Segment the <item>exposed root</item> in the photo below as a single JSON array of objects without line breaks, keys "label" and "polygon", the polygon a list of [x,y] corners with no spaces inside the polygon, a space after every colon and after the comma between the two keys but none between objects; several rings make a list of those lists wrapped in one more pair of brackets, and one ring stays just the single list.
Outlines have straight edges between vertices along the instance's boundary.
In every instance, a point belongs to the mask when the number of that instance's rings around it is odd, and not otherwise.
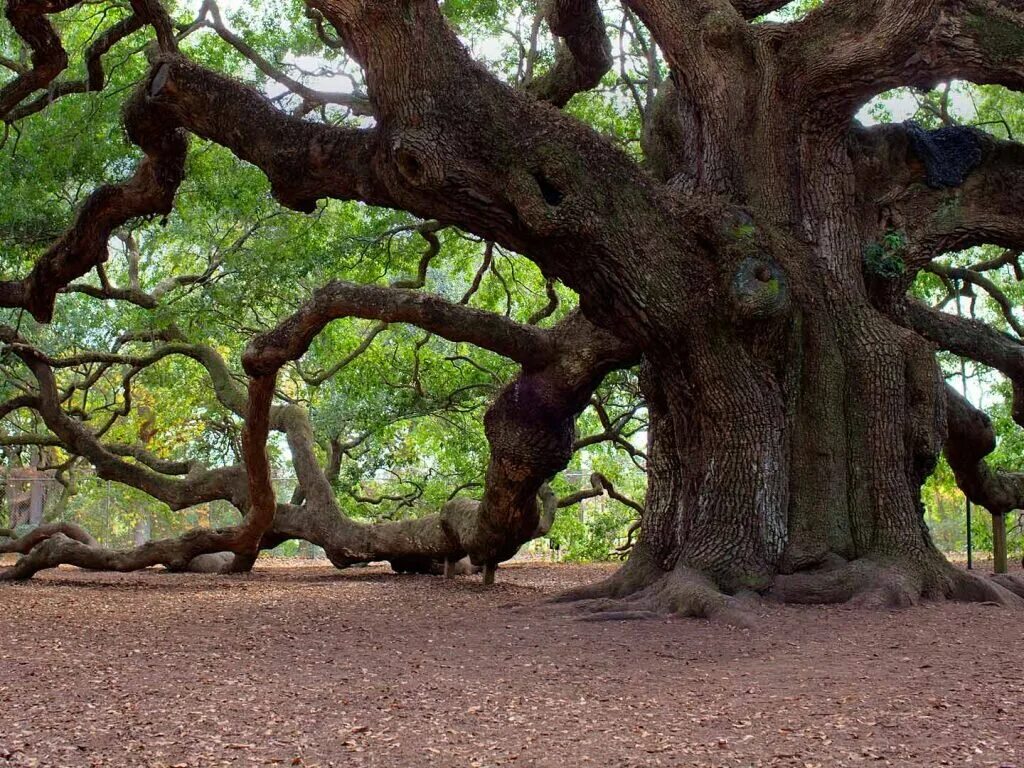
[{"label": "exposed root", "polygon": [[560,597],[561,602],[572,598],[583,620],[589,621],[646,619],[667,616],[702,618],[742,627],[752,627],[755,623],[753,612],[741,600],[724,594],[706,575],[688,568],[678,566],[670,572],[660,571],[660,577],[630,592],[625,591],[630,583],[637,583],[636,574],[627,572],[622,578],[613,578],[577,593],[591,596],[579,598]]},{"label": "exposed root", "polygon": [[802,604],[836,604],[856,601],[859,605],[883,607],[907,606],[916,602],[915,592],[919,595],[920,591],[899,571],[868,560],[862,559],[809,572],[777,576],[770,596],[780,602]]},{"label": "exposed root", "polygon": [[1018,596],[1024,599],[1024,576],[1019,575],[999,574],[994,574],[991,578],[996,584]]},{"label": "exposed root", "polygon": [[643,549],[638,547],[620,569],[606,579],[565,592],[553,598],[552,602],[578,602],[588,600],[606,598],[619,598],[634,594],[664,577],[665,571],[652,561]]},{"label": "exposed root", "polygon": [[1024,602],[1017,596],[1023,594],[1003,584],[962,571],[937,555],[921,565],[914,562],[863,558],[832,567],[810,572],[778,576],[769,596],[780,602],[802,604],[828,604],[847,603],[855,607],[876,608],[904,608],[916,605],[923,601],[947,599],[966,602],[990,602],[1008,606],[1024,606]]}]

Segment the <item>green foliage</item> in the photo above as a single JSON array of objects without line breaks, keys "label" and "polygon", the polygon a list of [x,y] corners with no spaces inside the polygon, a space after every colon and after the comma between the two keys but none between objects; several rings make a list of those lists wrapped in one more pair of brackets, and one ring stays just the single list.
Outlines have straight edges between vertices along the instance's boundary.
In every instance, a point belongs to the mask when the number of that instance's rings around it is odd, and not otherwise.
[{"label": "green foliage", "polygon": [[[264,175],[222,148],[193,137],[174,210],[165,221],[134,221],[123,229],[138,247],[141,289],[150,291],[171,277],[209,273],[209,278],[167,291],[155,310],[68,292],[59,297],[54,323],[40,327],[21,314],[0,309],[0,317],[54,357],[113,349],[121,335],[177,327],[190,343],[210,345],[225,358],[237,383],[245,384],[239,359],[253,336],[277,323],[332,278],[381,285],[413,277],[426,246],[411,215],[353,203],[325,202],[309,217],[282,209],[272,198]],[[453,494],[479,495],[489,453],[481,422],[488,403],[519,368],[499,356],[397,324],[378,334],[364,352],[319,383],[309,383],[359,349],[374,323],[347,319],[328,326],[299,364],[281,371],[280,392],[310,411],[321,461],[326,464],[331,439],[350,444],[333,487],[344,512],[359,520],[397,519],[433,513]],[[125,98],[149,71],[144,49],[148,30],[121,41],[104,59],[109,84],[102,92],[70,95],[17,122],[0,151],[0,279],[24,275],[38,257],[71,223],[76,209],[93,189],[131,177],[141,156],[125,135],[120,115]],[[130,412],[113,420],[104,440],[134,444],[150,433],[147,448],[163,459],[195,459],[213,468],[240,461],[241,419],[218,401],[205,368],[190,359],[172,355],[133,376]],[[486,244],[452,228],[440,231],[441,251],[428,267],[425,290],[524,322],[548,301],[544,277],[533,263],[495,246],[490,268],[478,276]],[[274,67],[330,90],[366,87],[344,53],[322,44],[300,0],[266,0],[257,4],[223,4],[225,22]],[[224,502],[175,513],[138,490],[100,480],[80,461],[67,472],[72,488],[59,514],[82,523],[107,545],[128,546],[137,525],[145,525],[154,537],[174,535],[191,527],[235,523],[239,513]],[[636,34],[624,39],[623,71],[640,87],[632,89],[614,72],[600,89],[574,99],[568,110],[632,153],[638,153],[643,84],[649,77],[648,41]],[[528,31],[535,7],[504,0],[448,0],[442,8],[462,37],[501,76],[521,85],[519,47],[506,30]],[[97,426],[126,404],[122,365],[104,371],[87,366],[58,372],[61,386],[96,373],[95,382],[68,402]],[[277,96],[282,89],[216,35],[206,29],[184,38],[183,50],[196,61]],[[62,79],[82,76],[84,51],[100,30],[128,13],[127,6],[113,5],[101,15],[87,3],[54,16],[72,63]],[[643,498],[644,475],[622,450],[604,442],[580,452],[572,467],[585,474],[597,468],[633,497]],[[606,557],[633,514],[615,503],[586,522],[587,534],[566,545],[576,558]],[[288,499],[294,485],[290,454],[279,434],[269,445],[280,498]],[[111,241],[104,275],[115,287],[129,284],[129,247],[118,236]],[[23,409],[0,422],[0,435],[46,432],[37,415]],[[0,396],[16,395],[27,372],[9,356],[0,361]],[[637,400],[635,381],[625,374],[611,378],[603,390],[615,407]],[[537,41],[534,71],[539,77],[553,61],[554,41],[543,29]],[[6,21],[0,21],[0,55],[16,61],[23,52]],[[559,308],[540,324],[549,326],[577,306],[575,294],[558,284]],[[354,125],[355,118],[331,106],[307,118]],[[581,435],[601,432],[600,420],[589,410],[580,420]],[[192,21],[195,5],[168,4],[183,27]],[[9,459],[28,463],[31,450],[11,449]],[[621,10],[611,9],[608,23],[622,25]],[[374,505],[356,498],[402,497]],[[152,347],[139,344],[123,350],[140,355]],[[81,281],[99,287],[95,271]],[[69,458],[54,448],[54,462]],[[659,60],[654,77],[666,76]],[[562,493],[576,489],[559,480]],[[288,543],[278,553],[298,551]]]},{"label": "green foliage", "polygon": [[821,6],[824,0],[794,0],[781,9],[762,18],[762,20],[777,21],[793,21],[801,18],[811,11]]},{"label": "green foliage", "polygon": [[756,226],[752,223],[748,223],[746,224],[738,224],[733,230],[732,234],[734,239],[741,242],[748,242],[754,239],[757,231]]},{"label": "green foliage", "polygon": [[565,511],[558,515],[547,538],[553,548],[561,554],[563,560],[569,562],[590,562],[611,560],[618,555],[616,549],[624,539],[626,530],[634,517],[620,505],[604,505],[598,502],[590,507],[585,507],[581,514]]},{"label": "green foliage", "polygon": [[904,233],[894,230],[889,230],[883,237],[881,241],[869,244],[864,251],[864,261],[866,270],[871,274],[886,279],[892,279],[900,276],[905,273],[906,267],[903,256],[906,246],[906,237]]},{"label": "green foliage", "polygon": [[294,558],[299,556],[301,545],[299,541],[295,540],[290,540],[282,543],[270,551],[271,556],[285,558]]}]

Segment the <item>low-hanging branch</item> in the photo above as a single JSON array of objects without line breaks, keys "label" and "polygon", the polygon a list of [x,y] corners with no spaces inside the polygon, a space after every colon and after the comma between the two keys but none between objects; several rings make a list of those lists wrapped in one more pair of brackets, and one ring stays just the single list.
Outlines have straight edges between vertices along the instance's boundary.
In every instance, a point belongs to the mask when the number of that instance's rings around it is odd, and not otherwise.
[{"label": "low-hanging branch", "polygon": [[13,530],[0,529],[0,539],[7,537],[8,541],[0,541],[0,554],[8,554],[12,553],[25,555],[32,551],[35,547],[49,538],[58,534],[91,547],[98,546],[98,542],[82,527],[75,523],[65,522],[39,525],[18,538]]},{"label": "low-hanging branch", "polygon": [[1001,372],[1011,383],[1014,393],[1012,410],[1013,418],[1018,425],[1024,426],[1024,345],[1020,341],[998,331],[981,322],[934,310],[915,300],[907,300],[902,320],[912,329],[941,348],[959,356],[984,364]]},{"label": "low-hanging branch", "polygon": [[[235,553],[216,568],[243,569],[251,559],[252,519],[257,504],[261,547],[295,535],[322,545],[338,565],[388,558],[400,569],[430,568],[429,563],[462,558],[479,536],[481,521],[491,520],[490,532],[499,534],[503,551],[537,535],[542,521],[535,496],[544,479],[566,462],[572,453],[551,452],[550,427],[523,418],[507,406],[532,391],[537,407],[566,409],[552,436],[567,430],[607,368],[625,365],[635,359],[631,349],[574,314],[550,331],[518,325],[499,315],[491,315],[497,326],[484,321],[487,313],[461,305],[448,304],[427,296],[430,311],[415,318],[427,324],[438,321],[434,301],[444,310],[472,314],[478,340],[485,346],[501,348],[504,338],[521,330],[530,345],[542,345],[532,363],[550,362],[533,373],[525,373],[505,391],[488,415],[490,436],[512,429],[533,430],[538,464],[528,476],[522,474],[524,456],[504,454],[517,443],[499,439],[494,445],[484,504],[456,497],[436,517],[366,526],[346,520],[337,507],[329,476],[338,468],[320,469],[308,416],[298,405],[272,405],[275,369],[252,364],[264,339],[276,338],[294,317],[252,344],[245,358],[251,376],[248,395],[235,381],[224,360],[212,348],[183,342],[178,331],[120,338],[118,346],[139,341],[160,344],[146,355],[89,352],[58,359],[41,353],[8,328],[3,335],[9,349],[27,365],[39,383],[40,395],[18,404],[37,408],[64,448],[93,462],[100,476],[135,486],[176,508],[224,497],[246,512],[242,525],[228,534],[200,532],[119,553],[79,540],[69,540],[64,531],[54,530],[37,539],[26,557],[4,575],[5,579],[27,578],[39,570],[63,562],[89,568],[128,570],[158,563],[177,569],[213,552]],[[60,409],[53,369],[68,370],[86,362],[128,366],[139,371],[171,355],[186,355],[204,366],[223,405],[246,419],[245,466],[207,471],[195,462],[162,460],[138,445],[102,444],[97,436]],[[276,505],[266,455],[266,435],[271,428],[286,433],[305,505]],[[361,292],[351,285],[345,301],[379,306],[381,294],[395,298],[400,309],[413,292],[391,288]],[[525,514],[528,523],[508,528],[508,521]],[[490,328],[500,339],[489,343],[482,335]],[[284,362],[280,350],[271,350],[275,364]],[[289,352],[298,357],[302,350],[294,345]],[[309,319],[309,307],[296,313]],[[350,306],[354,317],[365,310]],[[322,328],[329,318],[317,315]],[[339,459],[343,444],[337,441]]]},{"label": "low-hanging branch", "polygon": [[[248,398],[250,405],[244,436],[246,465],[256,470],[247,472],[248,482],[244,490],[233,489],[232,502],[245,511],[240,525],[216,530],[196,529],[178,538],[153,541],[136,548],[120,551],[99,546],[88,535],[72,538],[64,528],[42,530],[33,545],[17,563],[0,573],[0,580],[20,580],[29,578],[40,570],[66,564],[94,570],[132,571],[161,564],[173,570],[185,570],[198,558],[216,553],[233,553],[225,566],[228,571],[248,570],[254,563],[264,536],[272,525],[276,509],[272,486],[263,477],[270,477],[265,448],[269,427],[269,403],[273,396],[274,382],[273,377],[251,380]],[[110,460],[110,454],[83,430],[78,434],[53,411],[51,396],[54,389],[46,367],[34,363],[25,351],[18,353],[38,377],[41,393],[41,411],[49,426],[66,440],[69,448],[80,452],[93,462],[100,476],[119,480],[161,498],[156,492],[170,487],[166,480],[162,486],[131,470],[132,465]],[[191,488],[204,485],[212,477],[224,483],[228,478],[216,469],[201,477],[190,477],[186,484]],[[246,478],[238,476],[237,467],[228,470],[236,486]]]},{"label": "low-hanging branch", "polygon": [[[245,471],[240,467],[207,470],[195,464],[187,475],[166,475],[146,464],[129,463],[112,451],[101,442],[98,434],[64,412],[54,373],[45,356],[23,341],[8,347],[31,371],[38,384],[38,400],[36,408],[47,427],[66,449],[89,460],[96,468],[98,476],[104,479],[113,480],[138,488],[176,510],[217,499],[229,499],[240,508],[246,507]],[[6,336],[12,335],[8,328]]]},{"label": "low-hanging branch", "polygon": [[[636,352],[574,313],[550,331],[520,325],[500,316],[398,289],[336,284],[318,293],[296,313],[250,343],[242,362],[250,376],[273,376],[284,364],[301,356],[318,333],[333,319],[387,309],[408,311],[409,301],[417,308],[415,324],[519,358],[529,365],[498,397],[488,410],[484,426],[492,450],[481,503],[459,498],[449,501],[439,516],[379,526],[362,526],[346,519],[339,511],[330,483],[317,463],[308,422],[297,417],[287,435],[296,471],[306,496],[306,510],[285,510],[278,533],[304,537],[323,546],[334,563],[345,564],[372,559],[389,559],[401,569],[417,569],[439,559],[460,559],[469,553],[475,563],[492,567],[536,534],[541,517],[536,498],[543,483],[571,459],[573,423],[606,371],[634,362]],[[473,316],[473,325],[449,323],[453,317]],[[431,302],[430,311],[424,314],[418,309],[424,300]],[[508,338],[520,341],[507,347]]]},{"label": "low-hanging branch", "polygon": [[1024,473],[1007,471],[990,468],[984,458],[996,449],[996,436],[990,420],[986,414],[974,407],[959,393],[951,387],[946,387],[949,434],[944,451],[960,488],[971,501],[984,507],[995,515],[1003,515],[1013,510],[1024,508]]}]

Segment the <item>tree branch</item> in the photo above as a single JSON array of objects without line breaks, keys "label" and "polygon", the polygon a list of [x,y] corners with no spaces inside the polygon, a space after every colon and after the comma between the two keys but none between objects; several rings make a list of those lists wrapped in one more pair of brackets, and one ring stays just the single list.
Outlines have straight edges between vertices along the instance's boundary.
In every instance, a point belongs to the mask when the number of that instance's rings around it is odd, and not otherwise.
[{"label": "tree branch", "polygon": [[[265,75],[302,98],[310,110],[320,105],[335,104],[346,108],[356,115],[371,115],[370,103],[365,94],[357,93],[323,92],[312,89],[276,68],[243,39],[234,33],[224,24],[219,7],[213,0],[204,0],[199,13],[200,20],[197,24],[214,30],[221,38],[252,63]],[[208,13],[212,21],[203,20]]]},{"label": "tree branch", "polygon": [[576,94],[596,87],[612,66],[611,42],[607,34],[604,19],[597,0],[549,0],[546,16],[551,33],[563,41],[556,48],[555,61],[547,73],[529,83],[527,88],[538,98],[561,108]]},{"label": "tree branch", "polygon": [[124,121],[130,140],[143,149],[146,156],[138,166],[133,177],[124,183],[101,187],[90,195],[80,209],[71,228],[41,256],[29,274],[21,280],[0,282],[0,306],[26,308],[39,322],[49,322],[57,293],[70,282],[106,260],[108,240],[115,231],[133,218],[170,213],[177,189],[183,177],[187,142],[185,136],[163,110],[153,108],[148,99],[147,89],[144,85],[125,106]]},{"label": "tree branch", "polygon": [[931,309],[914,300],[908,300],[902,317],[898,319],[930,341],[949,352],[982,363],[999,371],[1007,377],[1013,386],[1013,418],[1019,425],[1024,426],[1024,346],[1021,342],[982,323]]},{"label": "tree branch", "polygon": [[143,464],[128,463],[101,443],[98,435],[63,411],[52,368],[47,362],[46,357],[17,337],[12,329],[0,327],[0,337],[31,371],[38,383],[38,411],[47,427],[69,452],[85,457],[95,466],[99,477],[124,483],[140,489],[174,509],[179,509],[218,499],[227,499],[241,509],[247,508],[247,493],[244,487],[244,469],[237,467],[207,470],[195,465],[190,473],[181,477],[169,477]]},{"label": "tree branch", "polygon": [[[385,0],[369,4],[348,0],[314,0],[313,5],[332,23],[347,51],[364,69],[379,134],[374,167],[393,198],[393,204],[416,215],[448,222],[523,254],[540,265],[548,277],[558,278],[580,293],[595,319],[614,281],[618,298],[639,296],[650,283],[636,266],[657,257],[659,252],[676,248],[696,258],[683,260],[686,281],[697,287],[708,281],[699,239],[684,235],[686,212],[629,157],[566,113],[548,108],[529,96],[510,89],[473,61],[432,0]],[[616,308],[629,326],[639,322],[644,310],[630,301]],[[639,241],[632,235],[641,227],[652,234]],[[422,56],[429,55],[432,66],[422,67]],[[696,287],[686,295],[707,295]],[[641,206],[645,213],[642,222],[636,218]]]},{"label": "tree branch", "polygon": [[541,366],[550,358],[554,350],[549,331],[521,324],[491,312],[449,302],[439,297],[418,291],[334,281],[314,293],[313,297],[296,313],[281,323],[277,328],[253,341],[243,361],[250,373],[260,374],[278,369],[287,361],[301,358],[317,334],[332,320],[348,317],[359,317],[388,323],[408,322],[454,341],[465,341],[498,353],[529,366]]},{"label": "tree branch", "polygon": [[766,15],[782,8],[789,4],[792,0],[731,0],[732,4],[736,9],[744,18],[749,20]]},{"label": "tree branch", "polygon": [[304,121],[281,112],[260,92],[178,56],[167,56],[158,61],[154,67],[150,89],[152,103],[173,114],[176,123],[197,135],[226,147],[239,157],[259,167],[270,180],[274,196],[282,205],[299,211],[313,212],[320,198],[353,199],[379,205],[393,205],[392,198],[376,177],[372,159],[377,147],[378,136],[375,130],[360,130]]},{"label": "tree branch", "polygon": [[18,35],[32,51],[32,68],[20,73],[0,90],[0,118],[6,120],[9,113],[25,98],[37,90],[44,88],[68,66],[67,54],[55,29],[47,18],[45,14],[60,12],[76,5],[79,0],[45,3],[40,0],[10,0],[7,4],[6,17]]},{"label": "tree branch", "polygon": [[14,538],[14,531],[0,530],[0,537],[7,537],[12,540],[6,542],[0,541],[0,553],[6,553],[27,554],[40,543],[59,533],[88,546],[98,546],[98,542],[82,527],[74,523],[61,523],[57,524],[47,524],[38,526],[19,538]]},{"label": "tree branch", "polygon": [[56,100],[68,95],[102,91],[106,84],[106,77],[101,58],[118,43],[144,26],[145,22],[138,14],[133,14],[115,24],[95,39],[86,52],[85,61],[87,76],[83,79],[64,81],[51,84],[46,93],[31,101],[12,108],[5,116],[0,96],[0,116],[8,122],[14,122],[41,111]]},{"label": "tree branch", "polygon": [[1016,509],[1024,508],[1024,473],[1006,471],[989,467],[984,458],[996,449],[995,432],[987,415],[975,408],[957,390],[946,386],[948,435],[944,450],[959,487],[971,501],[984,507],[995,515],[1002,515]]},{"label": "tree branch", "polygon": [[[310,538],[333,552],[332,561],[344,564],[381,556],[383,546],[390,548],[388,558],[395,561],[472,556],[475,562],[493,565],[510,556],[538,530],[537,492],[548,477],[561,470],[572,456],[574,422],[606,372],[633,362],[637,351],[573,313],[550,331],[520,325],[500,316],[398,289],[335,283],[318,292],[301,310],[249,344],[242,363],[252,377],[273,376],[287,362],[301,356],[319,331],[331,320],[356,313],[380,318],[380,312],[403,312],[402,319],[446,333],[455,340],[472,341],[526,362],[518,379],[505,388],[488,410],[484,421],[491,452],[482,502],[452,499],[438,518],[370,527],[361,526],[340,515],[330,484],[316,461],[308,419],[294,411],[296,421],[287,433],[295,467],[306,496],[307,520],[286,513],[277,533]],[[414,569],[411,560],[395,567]],[[418,552],[411,536],[419,537]]]},{"label": "tree branch", "polygon": [[370,348],[375,339],[390,326],[385,322],[378,322],[365,334],[360,342],[352,351],[330,367],[315,374],[305,373],[296,361],[296,369],[305,383],[311,386],[318,386],[332,378]]},{"label": "tree branch", "polygon": [[1024,14],[1018,0],[829,0],[794,25],[787,41],[787,64],[809,101],[847,119],[873,96],[898,86],[915,86],[927,89],[950,79],[961,79],[980,84],[1000,84],[1016,90],[1024,90],[1024,47],[1020,42],[1024,29]]},{"label": "tree branch", "polygon": [[896,124],[856,131],[851,141],[867,236],[880,237],[885,229],[905,233],[907,241],[906,265],[913,271],[939,255],[977,245],[992,244],[1019,250],[1024,248],[1024,221],[1019,213],[1024,207],[1024,145],[1000,140],[971,128],[954,128],[928,133],[910,124]]},{"label": "tree branch", "polygon": [[1013,304],[1003,291],[990,280],[974,269],[952,267],[934,262],[926,265],[925,270],[946,280],[954,280],[962,282],[970,286],[975,286],[985,291],[998,306],[1001,314],[1008,325],[1017,334],[1018,338],[1024,337],[1024,327],[1015,317]]},{"label": "tree branch", "polygon": [[638,515],[642,516],[645,510],[643,505],[625,496],[617,491],[613,483],[604,474],[594,472],[590,478],[591,488],[582,490],[558,499],[556,506],[560,509],[575,505],[585,500],[606,494],[611,498],[634,510]]}]

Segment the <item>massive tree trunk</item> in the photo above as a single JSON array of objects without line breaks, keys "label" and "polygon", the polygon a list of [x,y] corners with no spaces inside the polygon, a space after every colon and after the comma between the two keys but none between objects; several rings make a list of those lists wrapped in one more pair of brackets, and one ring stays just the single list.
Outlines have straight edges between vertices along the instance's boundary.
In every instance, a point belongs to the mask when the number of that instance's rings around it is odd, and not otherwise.
[{"label": "massive tree trunk", "polygon": [[[665,610],[743,620],[731,596],[754,590],[788,602],[857,602],[874,605],[910,605],[922,598],[988,599],[1014,603],[1015,597],[950,565],[930,541],[920,492],[947,441],[947,390],[932,344],[908,326],[903,296],[921,263],[912,263],[902,219],[916,213],[910,200],[873,200],[887,174],[907,175],[924,189],[938,187],[931,175],[951,168],[955,178],[943,185],[958,188],[981,163],[983,138],[966,129],[955,135],[979,156],[965,163],[961,156],[928,157],[905,136],[919,129],[903,125],[886,137],[897,149],[865,147],[858,129],[848,129],[843,107],[818,101],[809,115],[806,92],[778,79],[777,61],[760,48],[769,38],[743,43],[734,38],[728,51],[716,50],[709,79],[697,85],[669,82],[659,97],[657,124],[647,133],[648,151],[661,178],[694,194],[742,201],[751,218],[732,225],[732,242],[719,251],[719,264],[732,265],[732,279],[718,304],[698,317],[669,314],[653,323],[661,333],[645,345],[643,381],[651,419],[648,499],[639,545],[623,570],[605,582],[567,596],[574,599],[600,598],[586,607],[615,616]],[[878,275],[866,252],[893,229],[897,221],[907,261],[900,273]],[[684,150],[672,141],[699,133],[702,140]],[[1002,583],[1021,594],[1019,581]],[[1005,504],[1021,504],[1019,492]]]},{"label": "massive tree trunk", "polygon": [[[620,575],[588,595],[641,593],[643,605],[705,615],[728,609],[729,601],[714,598],[711,584],[728,594],[771,591],[779,600],[837,602],[859,597],[868,602],[906,605],[922,597],[968,597],[985,591],[946,562],[930,541],[920,499],[921,486],[934,467],[945,435],[945,386],[931,348],[865,305],[845,308],[839,317],[800,311],[772,336],[741,334],[702,348],[684,365],[647,362],[644,379],[652,419],[648,498],[639,548],[633,562]],[[692,582],[696,578],[702,589],[666,590],[664,583]],[[782,364],[775,367],[755,358],[774,348]],[[812,304],[825,306],[829,297],[817,295]],[[842,325],[845,334],[824,333]]]}]

